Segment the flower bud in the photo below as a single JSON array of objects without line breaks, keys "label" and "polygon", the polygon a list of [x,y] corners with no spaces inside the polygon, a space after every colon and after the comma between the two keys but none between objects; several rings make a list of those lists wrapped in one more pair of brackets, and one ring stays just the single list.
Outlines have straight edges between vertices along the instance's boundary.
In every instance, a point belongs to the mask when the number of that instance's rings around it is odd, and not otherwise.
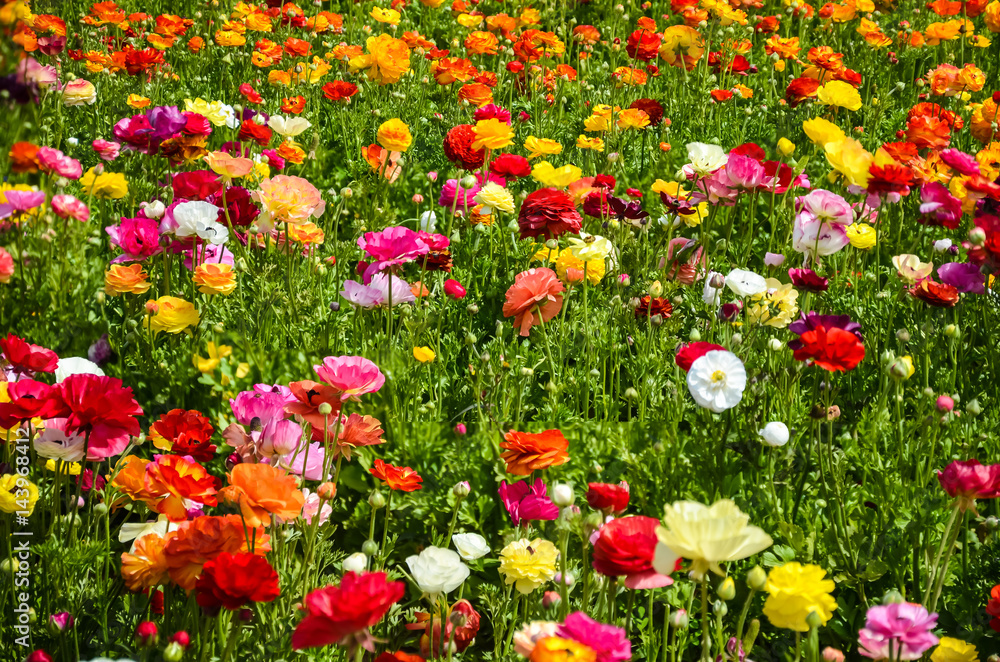
[{"label": "flower bud", "polygon": [[558,605],[561,601],[561,597],[559,593],[554,591],[546,591],[543,595],[543,607],[547,609]]},{"label": "flower bud", "polygon": [[163,656],[164,662],[179,662],[182,660],[184,653],[184,648],[176,642],[172,642],[163,650]]},{"label": "flower bud", "polygon": [[974,227],[969,232],[969,241],[973,246],[980,247],[984,245],[986,240],[986,233],[981,227]]},{"label": "flower bud", "polygon": [[467,429],[464,423],[459,423],[454,426],[454,430],[455,434],[461,436],[466,434]]},{"label": "flower bud", "polygon": [[452,488],[452,492],[455,497],[460,498],[465,498],[469,496],[471,492],[471,487],[469,481],[461,481]]},{"label": "flower bud", "polygon": [[185,649],[189,646],[190,642],[190,637],[188,633],[184,630],[180,630],[173,635],[170,639],[170,643],[176,643]]},{"label": "flower bud", "polygon": [[966,405],[966,409],[967,413],[973,416],[976,416],[982,413],[982,409],[980,404],[977,399],[973,399]]},{"label": "flower bud", "polygon": [[809,614],[806,619],[807,625],[811,628],[817,628],[823,626],[823,619],[821,615],[817,611],[813,610]]},{"label": "flower bud", "polygon": [[143,621],[136,626],[135,635],[135,645],[140,648],[151,648],[156,646],[158,642],[158,629],[156,624],[151,621]]},{"label": "flower bud", "polygon": [[761,566],[756,566],[750,570],[747,576],[747,584],[753,591],[761,591],[765,589],[767,581],[767,574]]},{"label": "flower bud", "polygon": [[845,658],[845,654],[841,650],[830,647],[825,647],[822,652],[822,657],[825,662],[844,662]]},{"label": "flower bud", "polygon": [[699,329],[693,328],[689,334],[689,340],[692,342],[697,342],[701,340],[701,335]]},{"label": "flower bud", "polygon": [[379,549],[377,543],[373,540],[369,539],[364,542],[362,546],[362,553],[369,557],[373,557],[377,554]]},{"label": "flower bud", "polygon": [[380,509],[386,506],[386,499],[380,491],[375,491],[368,497],[368,502],[371,507],[376,510]]},{"label": "flower bud", "polygon": [[328,402],[324,402],[319,405],[317,409],[319,414],[325,416],[329,416],[332,412],[332,407]]},{"label": "flower bud", "polygon": [[906,328],[901,328],[896,333],[896,337],[899,341],[904,343],[909,342],[910,338],[911,338],[910,334]]},{"label": "flower bud", "polygon": [[343,560],[342,566],[343,572],[351,572],[360,573],[364,572],[367,567],[368,562],[368,558],[366,554],[362,552],[352,554]]},{"label": "flower bud", "polygon": [[52,635],[55,636],[73,627],[74,623],[74,619],[72,615],[67,612],[60,612],[55,614],[50,615],[48,623],[49,630]]},{"label": "flower bud", "polygon": [[954,324],[949,324],[944,327],[943,332],[946,337],[951,338],[957,338],[959,335],[959,331],[958,327]]},{"label": "flower bud", "polygon": [[906,601],[899,591],[895,589],[891,589],[882,596],[882,605],[889,604],[900,604]]},{"label": "flower bud", "polygon": [[316,492],[320,499],[324,501],[329,501],[334,499],[337,494],[337,485],[331,482],[324,482],[318,486]]},{"label": "flower bud", "polygon": [[470,174],[465,176],[460,180],[460,184],[463,189],[471,189],[475,187],[477,183],[477,180],[475,176]]},{"label": "flower bud", "polygon": [[571,505],[574,500],[574,493],[571,485],[560,483],[553,486],[552,491],[552,500],[554,504],[560,507],[565,507]]},{"label": "flower bud", "polygon": [[736,594],[736,589],[734,580],[730,577],[727,576],[718,586],[716,590],[718,597],[726,601],[734,599]]},{"label": "flower bud", "polygon": [[950,413],[954,408],[955,404],[954,400],[950,396],[942,394],[936,399],[936,407],[940,413]]},{"label": "flower bud", "polygon": [[639,395],[636,389],[630,387],[625,390],[624,395],[625,399],[632,402],[638,399]]},{"label": "flower bud", "polygon": [[688,628],[689,624],[689,617],[687,611],[683,609],[679,609],[670,614],[669,621],[671,627],[678,630],[684,630]]}]

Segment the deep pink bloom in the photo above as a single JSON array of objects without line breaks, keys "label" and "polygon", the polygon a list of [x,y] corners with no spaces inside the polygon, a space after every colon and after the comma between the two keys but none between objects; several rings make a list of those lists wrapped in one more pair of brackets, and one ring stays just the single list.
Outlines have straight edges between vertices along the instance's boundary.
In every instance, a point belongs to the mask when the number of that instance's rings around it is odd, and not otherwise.
[{"label": "deep pink bloom", "polygon": [[558,517],[559,509],[547,496],[547,489],[543,480],[539,478],[529,485],[528,479],[510,484],[506,480],[502,482],[498,492],[514,526],[518,526],[522,521],[554,520]]},{"label": "deep pink bloom", "polygon": [[478,108],[473,115],[476,122],[494,118],[507,124],[508,126],[511,125],[511,115],[509,111],[495,104],[491,103]]},{"label": "deep pink bloom", "polygon": [[613,625],[603,624],[592,619],[583,612],[578,611],[567,616],[563,624],[558,627],[557,632],[558,636],[576,641],[592,649],[596,654],[596,662],[620,662],[632,659],[631,645],[624,629]]},{"label": "deep pink bloom", "polygon": [[341,400],[353,399],[357,401],[361,395],[376,392],[384,385],[385,378],[375,363],[363,357],[357,356],[343,356],[339,357],[326,357],[321,365],[314,365],[313,367],[320,380],[332,386],[341,392]]},{"label": "deep pink bloom", "polygon": [[[439,205],[449,210],[454,206],[457,211],[463,211],[467,208],[472,209],[476,204],[474,199],[486,181],[481,172],[476,175],[477,183],[472,187],[468,189],[463,188],[456,179],[449,179],[445,182],[438,200]],[[488,180],[503,186],[507,183],[504,178],[491,172],[488,176]]]},{"label": "deep pink bloom", "polygon": [[60,194],[53,197],[51,203],[53,209],[59,218],[72,218],[81,222],[85,222],[89,219],[90,213],[87,205],[72,195]]},{"label": "deep pink bloom", "polygon": [[34,418],[50,419],[65,416],[68,412],[67,408],[60,395],[59,389],[50,385],[30,379],[22,379],[8,383],[7,392],[10,402],[0,403],[0,427],[10,429]]},{"label": "deep pink bloom", "polygon": [[6,337],[0,339],[0,351],[2,351],[2,358],[6,360],[10,370],[19,375],[30,374],[37,372],[55,372],[58,361],[58,356],[54,351],[39,345],[32,344],[9,332]]},{"label": "deep pink bloom", "polygon": [[53,172],[63,177],[70,179],[79,179],[83,173],[82,167],[79,161],[67,156],[59,150],[49,147],[38,147],[37,157],[42,170],[46,172]]},{"label": "deep pink bloom", "polygon": [[139,217],[135,218],[122,218],[120,225],[105,228],[110,238],[111,245],[118,247],[123,251],[123,255],[116,258],[112,262],[142,261],[151,256],[157,254],[161,251],[159,225],[157,221],[152,219]]},{"label": "deep pink bloom", "polygon": [[731,182],[724,169],[720,168],[707,177],[699,178],[689,199],[692,203],[696,204],[706,201],[713,205],[720,204],[732,205],[741,192],[737,188],[732,187]]},{"label": "deep pink bloom", "polygon": [[982,465],[976,458],[964,461],[954,460],[942,471],[937,474],[939,482],[948,495],[958,499],[959,505],[963,511],[974,507],[976,499],[992,499],[1000,496],[1000,464],[988,465]]},{"label": "deep pink bloom", "polygon": [[207,200],[211,196],[221,191],[222,186],[221,177],[209,169],[179,173],[174,176],[172,183],[175,199],[198,200]]},{"label": "deep pink bloom", "polygon": [[99,138],[92,141],[92,148],[102,160],[110,162],[115,160],[118,156],[121,148],[121,144],[117,142],[104,140]]},{"label": "deep pink bloom", "polygon": [[978,265],[971,263],[946,263],[938,267],[937,272],[942,282],[954,287],[961,293],[985,294],[985,277]]},{"label": "deep pink bloom", "polygon": [[950,148],[940,151],[941,160],[949,166],[963,175],[970,176],[977,176],[981,175],[980,165],[974,157],[959,150]]},{"label": "deep pink bloom", "polygon": [[466,289],[461,284],[459,281],[452,279],[445,280],[444,290],[447,295],[455,299],[461,299],[465,297],[467,293]]},{"label": "deep pink bloom", "polygon": [[749,156],[730,152],[724,171],[730,186],[743,189],[752,189],[764,185],[767,178],[763,165],[757,160]]},{"label": "deep pink bloom", "polygon": [[239,423],[243,425],[250,425],[255,418],[262,426],[275,419],[280,419],[284,417],[284,408],[289,400],[281,393],[264,393],[255,389],[254,391],[245,391],[238,393],[235,399],[230,399],[230,406],[234,415]]},{"label": "deep pink bloom", "polygon": [[367,232],[357,240],[358,246],[367,253],[371,260],[364,274],[365,281],[369,282],[373,275],[381,271],[410,262],[428,253],[430,249],[426,243],[420,239],[417,232],[402,226],[391,226],[379,232]]},{"label": "deep pink bloom", "polygon": [[917,660],[928,650],[938,643],[938,637],[931,632],[936,625],[937,615],[929,613],[923,606],[913,603],[893,603],[886,605],[873,606],[867,611],[865,628],[859,631],[859,654],[874,659]]},{"label": "deep pink bloom", "polygon": [[142,621],[137,626],[135,632],[135,643],[137,647],[142,648],[152,647],[156,645],[158,640],[158,628],[155,622],[151,621]]},{"label": "deep pink bloom", "polygon": [[788,273],[791,281],[794,286],[800,289],[815,292],[822,292],[827,290],[829,282],[828,279],[821,277],[812,270],[807,268],[800,269],[789,269]]},{"label": "deep pink bloom", "polygon": [[960,200],[951,194],[947,187],[938,182],[932,182],[923,186],[920,192],[921,198],[920,213],[929,217],[920,222],[929,222],[933,225],[939,225],[951,229],[957,229],[961,221],[962,211],[962,204]]}]

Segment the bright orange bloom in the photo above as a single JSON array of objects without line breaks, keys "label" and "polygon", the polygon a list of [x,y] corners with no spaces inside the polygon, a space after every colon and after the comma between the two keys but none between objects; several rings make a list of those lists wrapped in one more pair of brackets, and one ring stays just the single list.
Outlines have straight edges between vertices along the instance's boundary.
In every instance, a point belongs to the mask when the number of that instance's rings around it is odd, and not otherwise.
[{"label": "bright orange bloom", "polygon": [[220,494],[225,502],[239,506],[244,519],[248,526],[270,526],[272,516],[288,521],[298,518],[301,514],[305,496],[297,487],[296,477],[281,469],[268,464],[241,463],[235,466],[228,475],[229,485],[221,490]]},{"label": "bright orange bloom", "polygon": [[421,489],[422,478],[411,467],[397,467],[391,464],[387,464],[380,459],[376,459],[370,473],[376,478],[385,482],[388,489],[409,492]]},{"label": "bright orange bloom", "polygon": [[464,45],[468,54],[473,55],[482,55],[486,54],[493,55],[497,53],[499,42],[498,38],[492,33],[483,31],[474,31],[468,35],[464,41]]},{"label": "bright orange bloom", "polygon": [[[132,501],[141,501],[151,506],[158,499],[163,497],[165,493],[161,491],[154,491],[145,479],[146,473],[146,466],[151,462],[134,455],[129,455],[118,462],[116,474],[110,482],[111,486],[128,496]],[[115,508],[127,502],[124,498],[118,498],[111,505]]]},{"label": "bright orange bloom", "polygon": [[205,45],[205,42],[203,38],[199,36],[195,36],[190,39],[187,44],[189,51],[193,53],[197,53],[203,49]]},{"label": "bright orange bloom", "polygon": [[9,154],[13,173],[34,173],[39,171],[39,164],[37,155],[39,147],[29,142],[16,142],[11,147]]},{"label": "bright orange bloom", "polygon": [[403,33],[402,40],[411,48],[415,49],[419,48],[429,50],[434,48],[435,44],[424,37],[417,32],[410,32],[408,31]]},{"label": "bright orange bloom", "polygon": [[282,111],[286,113],[299,114],[303,112],[306,104],[306,98],[300,95],[289,98],[283,98],[281,107]]},{"label": "bright orange bloom", "polygon": [[459,90],[458,98],[469,103],[474,106],[479,107],[492,103],[494,99],[491,89],[485,85],[478,83],[468,83]]},{"label": "bright orange bloom", "polygon": [[538,433],[529,433],[510,430],[504,437],[505,441],[500,444],[500,448],[506,450],[500,457],[505,461],[508,473],[521,476],[528,476],[533,472],[564,464],[569,461],[568,449],[569,443],[560,430],[554,429]]},{"label": "bright orange bloom", "polygon": [[186,501],[192,501],[211,506],[217,505],[216,495],[219,481],[200,464],[187,456],[175,455],[158,455],[156,461],[146,465],[145,480],[147,488],[150,492],[164,494],[165,497],[154,502],[150,508],[176,522],[186,521],[187,517]]},{"label": "bright orange bloom", "polygon": [[148,291],[151,285],[147,279],[149,274],[144,271],[142,263],[135,263],[130,265],[113,264],[105,274],[105,291],[108,295],[113,296],[129,293],[134,294],[142,294]]},{"label": "bright orange bloom", "polygon": [[465,82],[477,75],[478,71],[474,65],[469,60],[461,58],[444,58],[434,62],[431,67],[432,74],[439,85],[446,85],[456,81]]},{"label": "bright orange bloom", "polygon": [[236,277],[232,269],[232,265],[214,262],[206,262],[196,266],[192,281],[201,293],[212,295],[220,294],[225,296],[231,294],[236,288]]},{"label": "bright orange bloom", "polygon": [[311,48],[311,43],[303,40],[292,37],[289,37],[284,44],[284,52],[294,57],[306,57],[310,54]]},{"label": "bright orange bloom", "polygon": [[121,574],[129,590],[135,592],[146,590],[163,583],[168,579],[168,570],[167,561],[164,551],[166,539],[158,534],[150,533],[136,541],[134,550],[122,554],[122,563]]},{"label": "bright orange bloom", "polygon": [[171,580],[185,590],[193,590],[204,564],[224,553],[250,552],[248,541],[253,541],[253,553],[264,556],[270,550],[269,537],[261,527],[245,529],[241,516],[232,514],[224,516],[202,516],[180,524],[178,530],[169,534],[163,549]]},{"label": "bright orange bloom", "polygon": [[362,156],[370,166],[374,172],[379,173],[391,183],[396,181],[401,173],[402,168],[397,163],[401,155],[401,152],[390,152],[376,144],[372,144],[362,149]]}]

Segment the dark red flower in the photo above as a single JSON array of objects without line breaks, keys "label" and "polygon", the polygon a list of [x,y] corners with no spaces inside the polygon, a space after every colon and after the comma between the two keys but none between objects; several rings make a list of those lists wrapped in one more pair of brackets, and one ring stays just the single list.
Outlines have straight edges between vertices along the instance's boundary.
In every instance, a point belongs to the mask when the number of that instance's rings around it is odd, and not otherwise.
[{"label": "dark red flower", "polygon": [[913,179],[913,173],[911,169],[902,165],[889,164],[884,167],[872,164],[869,169],[870,177],[868,185],[869,194],[883,195],[889,193],[897,193],[901,195],[908,195],[910,191],[909,187]]},{"label": "dark red flower", "polygon": [[188,455],[201,462],[208,462],[215,456],[216,446],[210,443],[213,432],[213,427],[208,418],[197,411],[191,410],[175,409],[163,415],[149,427],[149,435],[156,447],[180,455]]},{"label": "dark red flower", "polygon": [[[221,191],[209,197],[208,201],[221,208],[227,208],[219,215],[219,221],[224,224],[230,223],[235,227],[246,227],[253,223],[260,213],[260,209],[253,200],[250,191],[242,187],[233,186],[226,189],[224,197]],[[228,215],[224,212],[228,211]]]},{"label": "dark red flower", "polygon": [[526,197],[521,206],[518,219],[521,239],[531,238],[536,239],[542,237],[546,239],[556,238],[568,232],[575,234],[581,231],[582,217],[575,207],[572,197],[564,191],[553,188],[543,188],[533,192]]},{"label": "dark red flower", "polygon": [[679,346],[675,354],[675,364],[687,373],[693,362],[710,351],[721,350],[725,350],[723,346],[707,342],[700,341],[687,344],[683,344]]},{"label": "dark red flower", "polygon": [[383,572],[366,573],[359,575],[353,572],[347,572],[339,585],[335,585],[313,591],[305,597],[303,607],[306,614],[293,633],[291,644],[294,650],[337,644],[353,649],[360,645],[373,651],[372,639],[366,630],[384,617],[394,603],[398,602],[405,593],[405,583],[397,581],[389,581]]},{"label": "dark red flower", "polygon": [[384,652],[376,658],[375,662],[425,662],[425,660],[422,656],[415,654],[411,654],[401,651],[397,651],[393,653]]},{"label": "dark red flower", "polygon": [[992,588],[990,594],[991,598],[986,607],[987,614],[993,617],[990,622],[990,627],[995,631],[1000,632],[1000,583]]},{"label": "dark red flower", "polygon": [[452,162],[466,170],[474,171],[482,167],[486,155],[484,149],[474,150],[472,144],[476,138],[473,128],[470,124],[460,124],[449,130],[444,139],[443,146],[445,156]]},{"label": "dark red flower", "polygon": [[656,530],[660,523],[656,518],[640,516],[613,519],[602,527],[594,544],[593,559],[592,563],[594,570],[603,575],[612,577],[625,576],[624,585],[631,589],[657,588],[671,585],[673,581],[670,577],[657,573],[652,566],[655,549],[658,541]]},{"label": "dark red flower", "polygon": [[37,372],[54,372],[58,363],[58,357],[55,352],[41,346],[32,344],[9,332],[6,338],[0,338],[0,350],[12,370],[20,374],[31,374]]},{"label": "dark red flower", "polygon": [[208,200],[210,196],[221,192],[222,183],[219,175],[209,170],[199,170],[195,171],[178,173],[173,177],[172,184],[175,198],[190,200]]},{"label": "dark red flower", "polygon": [[821,277],[812,270],[807,268],[789,269],[788,274],[793,285],[797,288],[808,291],[815,292],[822,292],[828,290],[828,279]]},{"label": "dark red flower", "polygon": [[785,98],[790,108],[794,108],[809,98],[815,97],[821,84],[818,80],[811,78],[802,77],[792,80],[786,89]]},{"label": "dark red flower", "polygon": [[278,574],[266,559],[260,555],[242,552],[235,554],[224,552],[217,557],[205,563],[196,584],[197,602],[204,610],[215,611],[222,607],[232,611],[251,603],[272,601],[280,595]]},{"label": "dark red flower", "polygon": [[912,296],[923,301],[929,305],[937,307],[953,307],[959,301],[959,292],[954,286],[944,283],[939,283],[929,279],[924,279],[908,290]]},{"label": "dark red flower", "polygon": [[820,367],[830,372],[840,371],[845,372],[852,370],[862,361],[865,355],[865,347],[854,333],[836,327],[828,328],[820,325],[813,329],[802,333],[799,340],[802,346],[794,351],[794,359],[800,361],[811,360]]},{"label": "dark red flower", "polygon": [[492,160],[489,166],[490,171],[494,174],[509,179],[523,178],[531,174],[531,167],[527,159],[523,156],[511,154],[502,154]]},{"label": "dark red flower", "polygon": [[662,297],[653,297],[646,295],[641,298],[638,305],[634,308],[634,315],[636,318],[643,317],[650,317],[658,315],[665,319],[670,317],[672,312],[672,304],[666,299]]},{"label": "dark red flower", "polygon": [[585,499],[591,507],[609,514],[619,514],[625,511],[628,505],[630,497],[629,485],[624,481],[618,484],[598,483],[589,483]]},{"label": "dark red flower", "polygon": [[266,147],[270,141],[272,136],[272,131],[268,126],[258,124],[252,120],[244,120],[241,125],[238,134],[239,140],[243,142],[251,141],[262,147]]},{"label": "dark red flower", "polygon": [[131,388],[124,388],[120,379],[89,374],[76,374],[68,377],[59,384],[58,388],[68,410],[66,432],[86,435],[88,446],[88,459],[98,460],[118,454],[128,445],[130,437],[140,435],[140,426],[136,417],[144,412],[134,399]]},{"label": "dark red flower", "polygon": [[0,427],[7,429],[12,429],[24,422],[36,418],[48,419],[66,416],[67,410],[66,406],[62,399],[58,388],[47,384],[29,379],[22,379],[15,382],[7,382],[7,395],[10,401],[0,404]]},{"label": "dark red flower", "polygon": [[664,111],[662,104],[653,99],[645,98],[641,98],[634,101],[630,104],[629,108],[641,110],[646,113],[649,118],[650,126],[656,127],[659,126],[663,119]]}]

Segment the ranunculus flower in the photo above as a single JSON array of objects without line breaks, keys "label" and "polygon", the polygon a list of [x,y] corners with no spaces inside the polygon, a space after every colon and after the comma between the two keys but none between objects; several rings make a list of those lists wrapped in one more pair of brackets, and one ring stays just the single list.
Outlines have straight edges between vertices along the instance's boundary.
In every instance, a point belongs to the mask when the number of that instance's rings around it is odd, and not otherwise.
[{"label": "ranunculus flower", "polygon": [[948,495],[958,500],[958,505],[963,511],[975,507],[975,499],[992,499],[1000,496],[1000,464],[982,465],[976,458],[964,461],[956,460],[950,463],[943,471],[939,471],[937,475],[939,482]]},{"label": "ranunculus flower", "polygon": [[747,378],[746,371],[742,362],[736,355],[726,350],[711,350],[693,362],[687,374],[687,383],[689,391],[698,405],[720,413],[735,406],[741,401]]},{"label": "ranunculus flower", "polygon": [[430,546],[421,551],[420,555],[412,555],[405,559],[411,575],[419,587],[433,604],[441,594],[447,594],[459,587],[469,575],[470,571],[458,553],[452,550]]},{"label": "ranunculus flower", "polygon": [[629,504],[630,496],[630,490],[627,482],[623,481],[618,484],[596,483],[588,483],[588,490],[585,496],[587,502],[592,508],[602,511],[607,514],[619,514],[624,512]]},{"label": "ranunculus flower", "polygon": [[204,609],[215,610],[223,607],[229,610],[236,610],[250,604],[262,602],[271,602],[280,595],[278,574],[266,559],[259,555],[243,552],[234,554],[224,553],[204,564],[196,585],[196,597],[198,605]]},{"label": "ranunculus flower", "polygon": [[71,195],[65,194],[54,195],[51,201],[52,208],[60,218],[66,219],[71,218],[81,222],[85,222],[89,219],[90,211],[84,202]]},{"label": "ranunculus flower", "polygon": [[338,644],[352,651],[359,645],[367,650],[374,651],[374,641],[367,629],[378,623],[395,603],[402,599],[406,591],[404,582],[388,580],[386,574],[381,572],[359,574],[347,572],[340,584],[316,590],[308,594],[302,603],[306,614],[296,627],[291,642],[293,650],[321,647],[332,644]]},{"label": "ranunculus flower", "polygon": [[937,613],[931,614],[922,605],[902,602],[870,607],[867,613],[865,627],[859,631],[859,653],[866,657],[878,660],[887,659],[908,661],[920,659],[925,652],[938,643],[938,637],[931,632],[936,627]]},{"label": "ranunculus flower", "polygon": [[97,94],[95,86],[85,79],[76,79],[67,83],[62,90],[62,96],[64,105],[69,106],[91,105],[95,103],[97,99]]},{"label": "ranunculus flower", "polygon": [[515,282],[507,291],[503,311],[504,317],[514,317],[514,326],[519,329],[520,336],[529,336],[532,326],[539,323],[546,323],[557,315],[562,307],[563,301],[562,292],[566,289],[553,271],[547,268],[536,268],[522,272],[515,277]]},{"label": "ranunculus flower", "polygon": [[624,585],[630,589],[640,589],[657,588],[671,585],[673,581],[669,576],[661,574],[654,570],[652,564],[657,542],[656,530],[660,521],[651,517],[635,516],[615,519],[602,526],[594,545],[592,565],[598,573],[613,577],[625,575]]},{"label": "ranunculus flower", "polygon": [[539,478],[532,483],[527,480],[519,481],[511,484],[506,481],[502,482],[498,492],[505,508],[514,526],[518,526],[522,521],[553,520],[559,516],[559,509],[547,495],[547,489],[543,480]]},{"label": "ranunculus flower", "polygon": [[452,535],[452,541],[461,557],[467,561],[477,560],[490,552],[490,548],[485,539],[480,535],[476,533],[460,533]]},{"label": "ranunculus flower", "polygon": [[314,365],[313,369],[321,380],[337,389],[341,394],[341,400],[351,399],[358,401],[361,395],[377,392],[385,382],[385,378],[375,363],[363,357],[355,356],[342,356],[338,357],[326,357],[320,365]]}]

